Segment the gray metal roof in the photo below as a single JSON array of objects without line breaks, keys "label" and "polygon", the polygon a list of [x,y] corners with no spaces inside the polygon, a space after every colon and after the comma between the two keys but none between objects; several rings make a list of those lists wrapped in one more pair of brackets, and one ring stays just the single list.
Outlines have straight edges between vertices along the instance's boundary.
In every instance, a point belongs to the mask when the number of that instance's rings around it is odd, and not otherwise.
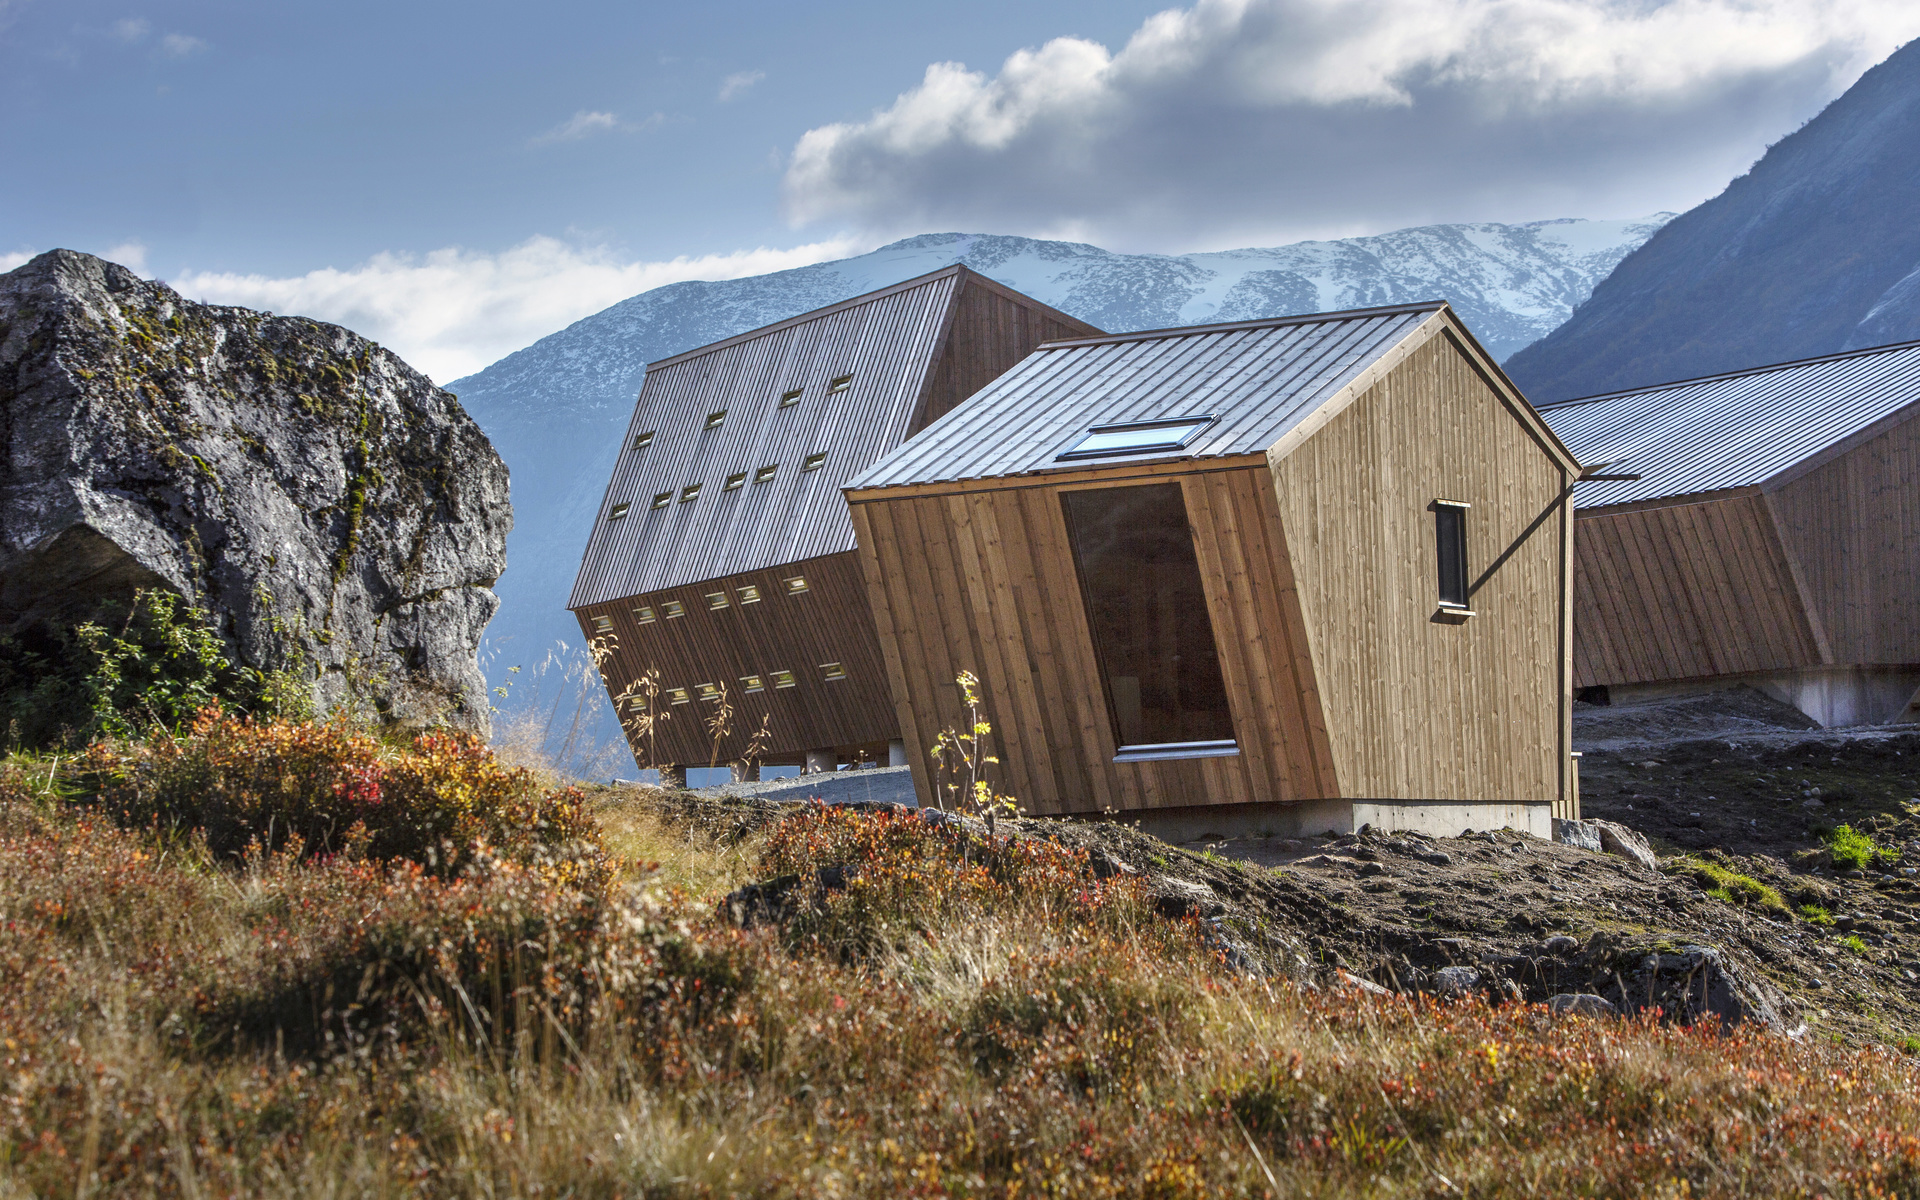
[{"label": "gray metal roof", "polygon": [[[847,484],[851,490],[1015,476],[1050,469],[1184,458],[1199,459],[1264,452],[1445,305],[1433,303],[1049,343]],[[1055,458],[1091,426],[1207,414],[1217,419],[1177,455],[1131,456],[1059,464]]]},{"label": "gray metal roof", "polygon": [[1583,463],[1611,463],[1603,473],[1638,473],[1642,479],[1583,483],[1575,494],[1578,506],[1589,508],[1757,485],[1920,400],[1920,341],[1542,405],[1540,414]]},{"label": "gray metal roof", "polygon": [[[840,487],[905,437],[966,269],[953,267],[650,365],[618,463],[595,523],[568,606],[572,609],[852,549],[857,544]],[[829,396],[829,382],[843,375],[853,376],[847,391]],[[780,397],[793,387],[805,389],[798,403],[783,408]],[[777,468],[770,483],[753,483],[754,472],[771,464]],[[824,452],[826,460],[817,471],[802,470],[808,457]],[[743,487],[725,490],[729,475],[748,473]],[[682,488],[700,484],[697,500],[681,503]],[[662,508],[649,507],[658,493],[674,494]],[[725,410],[724,422],[708,429],[708,415]],[[645,449],[632,449],[637,435],[653,435]],[[608,519],[618,504],[630,505],[623,517]]]}]

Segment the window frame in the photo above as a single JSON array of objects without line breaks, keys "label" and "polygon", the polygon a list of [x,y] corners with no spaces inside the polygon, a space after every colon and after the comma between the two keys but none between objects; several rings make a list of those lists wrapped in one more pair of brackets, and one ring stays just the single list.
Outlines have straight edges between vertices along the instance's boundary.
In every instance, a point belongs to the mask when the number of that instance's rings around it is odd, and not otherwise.
[{"label": "window frame", "polygon": [[1438,615],[1445,619],[1462,620],[1473,616],[1470,547],[1467,524],[1471,503],[1436,497],[1429,506],[1434,515],[1435,578]]}]

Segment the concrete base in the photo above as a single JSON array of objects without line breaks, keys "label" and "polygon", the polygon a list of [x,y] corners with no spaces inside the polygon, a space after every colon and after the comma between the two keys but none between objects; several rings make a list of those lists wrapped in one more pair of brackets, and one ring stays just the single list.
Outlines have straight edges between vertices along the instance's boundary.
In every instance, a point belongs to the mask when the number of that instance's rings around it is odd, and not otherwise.
[{"label": "concrete base", "polygon": [[1111,813],[1107,818],[1134,825],[1162,840],[1174,843],[1246,837],[1293,837],[1347,833],[1368,825],[1378,832],[1411,831],[1438,837],[1455,837],[1469,830],[1480,831],[1508,828],[1546,840],[1552,839],[1551,803],[1416,801],[1319,800],[1277,805],[1230,805]]},{"label": "concrete base", "polygon": [[1621,705],[1687,695],[1698,695],[1745,686],[1750,687],[1803,713],[1826,729],[1920,722],[1920,666],[1858,666],[1812,667],[1768,674],[1753,674],[1639,684],[1609,685],[1608,690],[1612,704]]}]

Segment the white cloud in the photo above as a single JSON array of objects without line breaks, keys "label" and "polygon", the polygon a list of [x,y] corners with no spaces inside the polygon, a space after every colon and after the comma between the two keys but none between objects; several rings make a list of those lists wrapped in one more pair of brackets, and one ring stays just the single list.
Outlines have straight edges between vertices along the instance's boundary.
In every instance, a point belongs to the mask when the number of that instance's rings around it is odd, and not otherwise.
[{"label": "white cloud", "polygon": [[751,70],[730,74],[723,79],[718,94],[718,99],[722,102],[728,102],[744,94],[756,84],[766,78],[766,72],[758,70]]},{"label": "white cloud", "polygon": [[147,249],[145,244],[132,240],[118,244],[106,250],[102,256],[109,261],[117,263],[142,276],[147,276]]},{"label": "white cloud", "polygon": [[575,113],[572,117],[533,139],[533,144],[538,145],[581,140],[594,134],[618,129],[620,123],[616,115],[610,112],[581,110]]},{"label": "white cloud", "polygon": [[168,281],[183,294],[200,300],[303,315],[343,325],[384,344],[437,381],[446,382],[471,373],[549,333],[641,291],[680,281],[739,278],[852,255],[873,248],[871,240],[831,239],[787,249],[765,248],[651,262],[626,261],[605,248],[579,248],[549,237],[536,237],[507,251],[492,255],[450,247],[419,257],[382,253],[347,271],[329,268],[291,277],[188,271]]},{"label": "white cloud", "polygon": [[12,252],[10,253],[0,253],[0,273],[11,271],[29,261],[34,255],[29,252]]},{"label": "white cloud", "polygon": [[150,32],[151,26],[146,19],[129,17],[116,21],[108,29],[112,36],[123,43],[132,44],[139,42]]},{"label": "white cloud", "polygon": [[160,50],[169,57],[184,58],[205,50],[209,43],[198,37],[177,33],[169,33],[160,40]]},{"label": "white cloud", "polygon": [[1752,155],[1920,28],[1920,8],[1902,0],[1204,0],[1150,17],[1118,52],[1083,38],[1060,38],[1012,55],[994,76],[952,62],[929,65],[921,83],[863,122],[822,125],[799,138],[784,182],[787,214],[797,224],[829,218],[890,230],[959,226],[1081,233],[1117,241],[1187,236],[1222,244],[1255,236],[1338,232],[1459,215],[1487,219],[1607,207],[1631,211],[1696,200],[1739,170]]}]

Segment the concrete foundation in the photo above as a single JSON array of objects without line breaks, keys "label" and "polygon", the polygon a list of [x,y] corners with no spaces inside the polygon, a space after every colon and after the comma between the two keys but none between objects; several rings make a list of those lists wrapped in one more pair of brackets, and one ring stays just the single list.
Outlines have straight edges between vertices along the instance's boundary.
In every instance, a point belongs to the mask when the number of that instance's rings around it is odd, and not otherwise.
[{"label": "concrete foundation", "polygon": [[1610,685],[1607,690],[1612,704],[1623,705],[1687,695],[1697,695],[1746,686],[1794,708],[1825,728],[1838,728],[1920,722],[1920,666],[1832,666],[1766,674],[1737,675],[1655,683]]},{"label": "concrete foundation", "polygon": [[1439,837],[1457,836],[1469,830],[1480,831],[1508,828],[1550,841],[1552,834],[1550,803],[1499,802],[1318,800],[1276,805],[1229,805],[1116,813],[1111,817],[1172,843],[1253,836],[1290,837],[1347,833],[1368,825],[1378,832],[1411,831]]}]

